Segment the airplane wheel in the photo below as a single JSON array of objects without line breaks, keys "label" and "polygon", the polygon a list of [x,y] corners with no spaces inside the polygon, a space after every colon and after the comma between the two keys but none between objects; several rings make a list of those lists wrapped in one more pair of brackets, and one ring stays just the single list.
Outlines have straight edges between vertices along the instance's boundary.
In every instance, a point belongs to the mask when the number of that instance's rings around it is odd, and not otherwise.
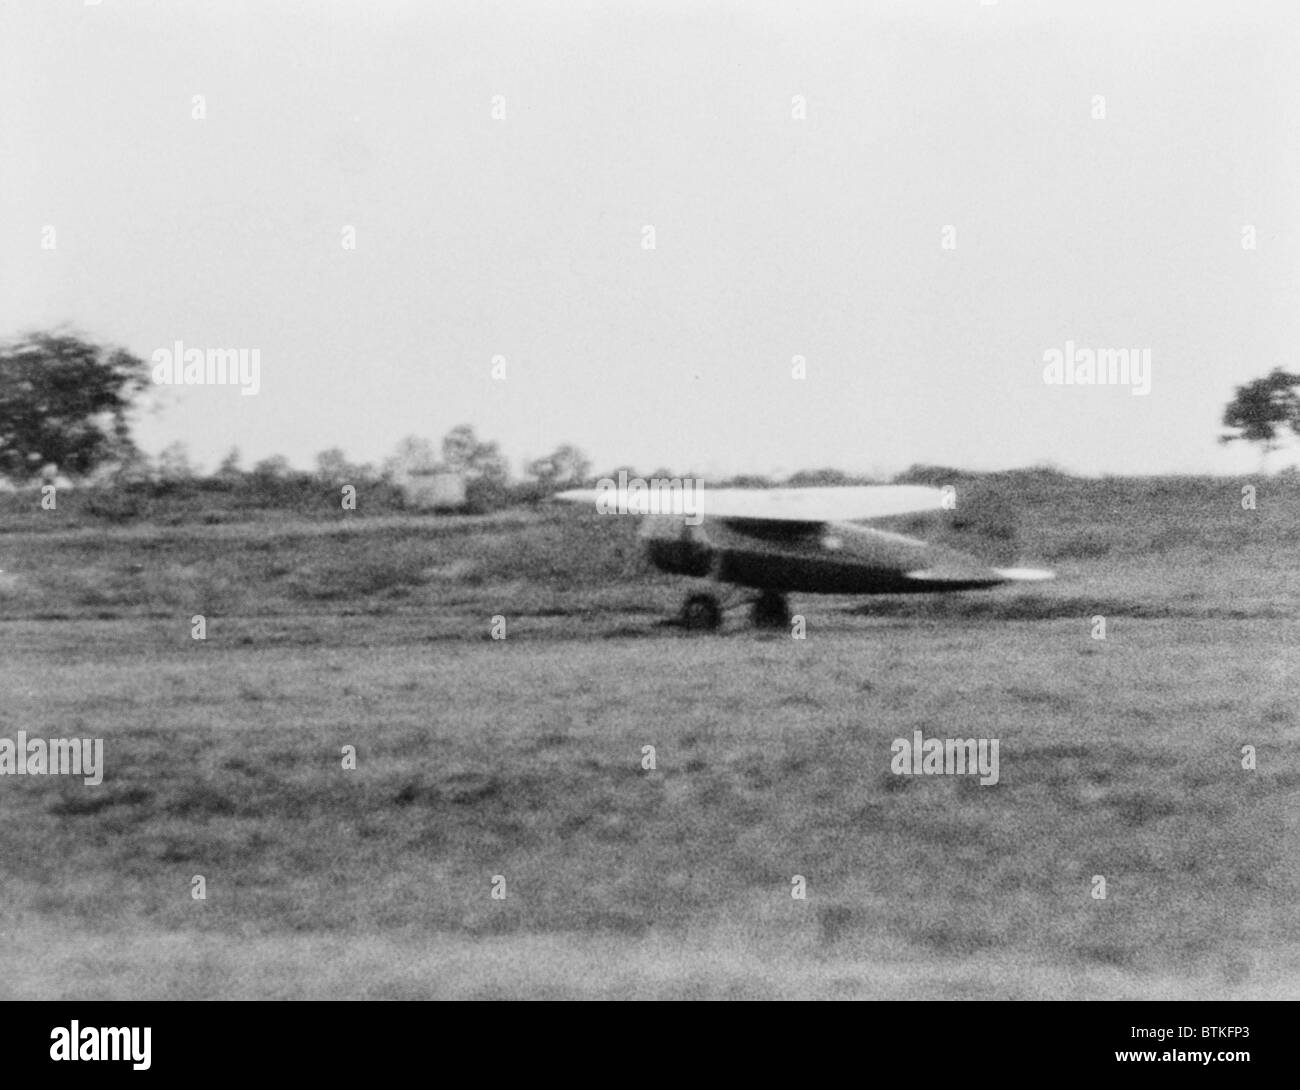
[{"label": "airplane wheel", "polygon": [[687,599],[682,612],[682,623],[684,627],[691,630],[710,631],[719,629],[721,621],[721,610],[717,600],[712,594],[694,594]]},{"label": "airplane wheel", "polygon": [[757,628],[788,628],[790,624],[790,613],[785,596],[776,592],[764,591],[752,606],[752,621]]}]

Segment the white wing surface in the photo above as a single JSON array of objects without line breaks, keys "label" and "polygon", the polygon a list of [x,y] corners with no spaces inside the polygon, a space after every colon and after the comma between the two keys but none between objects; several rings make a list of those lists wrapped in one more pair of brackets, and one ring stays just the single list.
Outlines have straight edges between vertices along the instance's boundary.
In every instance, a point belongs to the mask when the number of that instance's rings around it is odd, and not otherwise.
[{"label": "white wing surface", "polygon": [[580,489],[558,493],[555,498],[568,502],[588,503],[603,511],[647,515],[701,515],[708,518],[816,523],[864,520],[940,510],[944,505],[945,493],[940,489],[910,485],[753,489],[709,489],[706,485],[673,487],[652,485],[641,489]]}]

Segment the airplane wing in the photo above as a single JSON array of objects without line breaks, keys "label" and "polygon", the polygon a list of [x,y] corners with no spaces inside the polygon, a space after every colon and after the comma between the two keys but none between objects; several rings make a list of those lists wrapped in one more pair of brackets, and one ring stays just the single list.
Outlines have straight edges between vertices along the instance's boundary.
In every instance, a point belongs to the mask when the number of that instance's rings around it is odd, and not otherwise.
[{"label": "airplane wing", "polygon": [[939,510],[944,506],[945,494],[941,489],[908,485],[754,489],[711,489],[701,486],[695,489],[644,489],[621,492],[611,489],[579,489],[558,493],[555,498],[567,502],[605,504],[604,509],[636,514],[678,515],[700,513],[706,518],[753,521],[757,523],[784,522],[811,524],[865,520]]},{"label": "airplane wing", "polygon": [[752,490],[740,489],[701,490],[701,507],[706,517],[820,523],[866,520],[938,510],[943,507],[945,495],[941,490],[921,486],[890,485],[886,486],[832,487]]}]

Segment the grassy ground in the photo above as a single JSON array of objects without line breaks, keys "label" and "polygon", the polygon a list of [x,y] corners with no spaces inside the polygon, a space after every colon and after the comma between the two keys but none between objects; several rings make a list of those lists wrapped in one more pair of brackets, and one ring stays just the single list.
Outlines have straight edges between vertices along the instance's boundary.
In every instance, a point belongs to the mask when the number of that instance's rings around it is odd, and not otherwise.
[{"label": "grassy ground", "polygon": [[[1242,511],[1237,482],[1076,482],[1050,479],[1014,489],[1025,559],[1050,561],[1063,577],[1043,591],[899,600],[795,599],[808,639],[752,633],[735,617],[720,637],[691,637],[658,623],[681,600],[682,583],[636,575],[634,541],[624,520],[545,515],[99,530],[57,526],[0,535],[1,735],[104,737],[107,771],[99,788],[55,776],[0,778],[0,995],[7,997],[783,996],[787,997],[1300,996],[1300,730],[1295,673],[1300,626],[1296,495],[1261,481],[1256,512]],[[1000,783],[890,774],[890,742],[920,729],[928,736],[999,738]],[[192,614],[206,614],[208,640],[189,639]],[[507,640],[489,638],[493,615],[506,617]],[[1244,744],[1257,747],[1258,769],[1240,768]],[[807,900],[790,898],[792,875],[807,879]],[[192,876],[205,876],[207,900],[190,897]],[[1093,875],[1106,877],[1106,900],[1091,897]],[[1091,638],[1096,614],[1107,617],[1107,639]],[[357,747],[357,769],[340,767],[346,745]],[[641,768],[645,745],[655,746],[656,770]],[[505,877],[505,899],[490,897],[494,875]]]}]

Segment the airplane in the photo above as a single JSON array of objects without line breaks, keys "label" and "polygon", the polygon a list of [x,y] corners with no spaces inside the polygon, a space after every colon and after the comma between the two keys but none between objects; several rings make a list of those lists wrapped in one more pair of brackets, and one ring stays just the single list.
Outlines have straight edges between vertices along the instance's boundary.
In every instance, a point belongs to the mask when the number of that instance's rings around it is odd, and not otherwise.
[{"label": "airplane", "polygon": [[[614,510],[645,517],[639,534],[650,562],[661,571],[759,591],[752,601],[751,620],[759,628],[789,628],[788,593],[863,595],[933,593],[986,589],[1013,582],[1034,582],[1054,578],[1054,572],[1033,568],[993,568],[957,550],[876,528],[857,525],[858,521],[921,513],[951,507],[951,492],[922,486],[884,485],[879,486],[697,490],[694,500],[686,490],[621,490],[613,497],[607,489],[572,489],[554,496],[563,502],[592,504],[602,511]],[[723,606],[718,593],[698,592],[688,595],[679,620],[689,630],[718,631],[723,620]]]}]

